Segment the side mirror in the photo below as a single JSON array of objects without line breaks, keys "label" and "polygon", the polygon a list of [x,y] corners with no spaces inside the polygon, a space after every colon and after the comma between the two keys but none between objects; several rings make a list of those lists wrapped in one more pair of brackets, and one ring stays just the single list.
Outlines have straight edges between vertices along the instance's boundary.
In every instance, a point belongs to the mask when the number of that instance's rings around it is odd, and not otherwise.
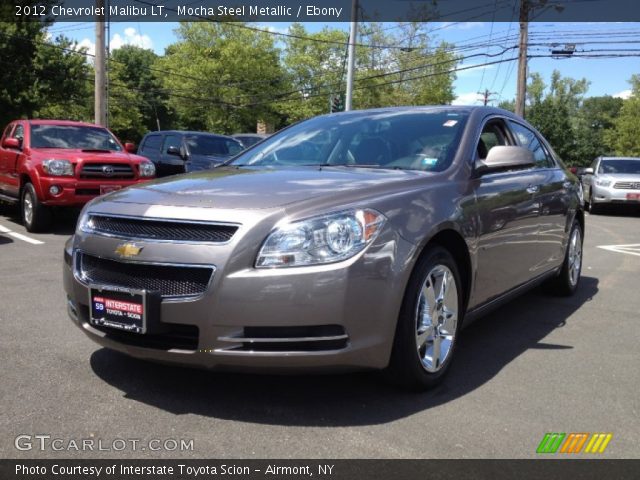
[{"label": "side mirror", "polygon": [[583,169],[583,175],[590,175],[594,174],[594,169],[590,167]]},{"label": "side mirror", "polygon": [[137,149],[136,145],[134,143],[128,142],[124,144],[125,150],[126,152],[131,153],[136,153]]},{"label": "side mirror", "polygon": [[179,147],[175,146],[169,146],[167,149],[166,153],[170,155],[173,155],[182,157],[182,155]]},{"label": "side mirror", "polygon": [[3,148],[16,149],[20,149],[21,147],[21,140],[17,138],[5,138],[2,144]]},{"label": "side mirror", "polygon": [[515,146],[495,146],[489,150],[487,158],[483,160],[479,159],[476,163],[476,169],[479,173],[483,173],[490,171],[508,169],[520,169],[535,166],[535,159],[533,153],[529,150],[523,147]]}]

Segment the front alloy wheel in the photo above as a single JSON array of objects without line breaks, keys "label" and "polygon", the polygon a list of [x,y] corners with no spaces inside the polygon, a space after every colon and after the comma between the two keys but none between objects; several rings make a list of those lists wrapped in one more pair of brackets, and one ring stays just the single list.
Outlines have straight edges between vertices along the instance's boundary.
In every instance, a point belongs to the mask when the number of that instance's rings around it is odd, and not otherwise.
[{"label": "front alloy wheel", "polygon": [[451,352],[456,333],[458,320],[458,293],[456,283],[451,271],[447,266],[438,264],[428,273],[425,280],[418,299],[416,311],[416,345],[423,368],[429,372],[436,372],[442,368]]},{"label": "front alloy wheel", "polygon": [[421,391],[434,386],[441,381],[451,364],[456,344],[456,339],[463,317],[463,301],[464,295],[456,261],[448,251],[439,246],[430,248],[422,255],[415,268],[407,287],[398,321],[388,373],[391,380],[399,383],[411,390]]}]

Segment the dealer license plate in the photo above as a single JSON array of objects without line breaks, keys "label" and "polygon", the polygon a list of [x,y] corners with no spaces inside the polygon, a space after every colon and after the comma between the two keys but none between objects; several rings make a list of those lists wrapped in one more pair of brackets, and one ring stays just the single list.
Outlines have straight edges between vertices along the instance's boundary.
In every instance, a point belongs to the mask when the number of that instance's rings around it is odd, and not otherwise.
[{"label": "dealer license plate", "polygon": [[626,199],[632,201],[640,201],[640,193],[627,193],[626,195]]},{"label": "dealer license plate", "polygon": [[146,318],[147,292],[143,290],[133,290],[115,287],[94,287],[89,289],[91,309],[90,320],[92,324],[130,332],[142,334],[146,333],[147,322]]}]

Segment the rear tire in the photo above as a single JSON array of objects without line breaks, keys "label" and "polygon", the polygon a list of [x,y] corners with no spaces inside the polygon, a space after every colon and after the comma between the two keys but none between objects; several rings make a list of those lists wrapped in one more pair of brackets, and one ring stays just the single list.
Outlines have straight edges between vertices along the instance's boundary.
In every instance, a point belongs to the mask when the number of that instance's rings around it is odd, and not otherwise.
[{"label": "rear tire", "polygon": [[43,231],[50,226],[52,218],[51,210],[46,206],[41,204],[37,196],[35,189],[31,183],[26,183],[23,188],[20,205],[23,224],[28,232],[34,233]]},{"label": "rear tire", "polygon": [[583,240],[583,232],[579,222],[574,220],[569,238],[564,260],[559,275],[548,283],[548,291],[561,296],[570,296],[574,294],[579,284],[582,266]]},{"label": "rear tire", "polygon": [[595,204],[593,200],[592,195],[588,203],[588,212],[593,215],[596,215],[600,213],[602,208],[601,206]]},{"label": "rear tire", "polygon": [[458,334],[463,317],[463,303],[464,293],[457,265],[451,254],[441,247],[435,247],[430,249],[420,258],[407,287],[398,321],[390,364],[387,370],[391,380],[410,390],[423,391],[436,385],[443,379],[452,362]]}]

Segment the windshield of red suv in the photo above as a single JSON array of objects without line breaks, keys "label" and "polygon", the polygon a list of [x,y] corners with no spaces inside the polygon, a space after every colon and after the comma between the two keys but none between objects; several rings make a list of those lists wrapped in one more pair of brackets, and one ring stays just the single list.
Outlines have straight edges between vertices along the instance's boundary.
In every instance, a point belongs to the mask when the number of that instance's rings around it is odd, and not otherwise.
[{"label": "windshield of red suv", "polygon": [[49,125],[31,125],[31,148],[53,148],[68,149],[122,151],[122,147],[111,133],[104,128],[87,126]]},{"label": "windshield of red suv", "polygon": [[640,174],[640,159],[603,159],[600,164],[599,173],[604,174]]},{"label": "windshield of red suv", "polygon": [[468,115],[464,112],[439,109],[435,110],[418,109],[414,110],[389,110],[332,115],[319,117],[302,122],[270,137],[258,146],[235,158],[231,165],[264,166],[274,167],[311,165],[433,171],[442,171],[450,165],[457,149]]}]

